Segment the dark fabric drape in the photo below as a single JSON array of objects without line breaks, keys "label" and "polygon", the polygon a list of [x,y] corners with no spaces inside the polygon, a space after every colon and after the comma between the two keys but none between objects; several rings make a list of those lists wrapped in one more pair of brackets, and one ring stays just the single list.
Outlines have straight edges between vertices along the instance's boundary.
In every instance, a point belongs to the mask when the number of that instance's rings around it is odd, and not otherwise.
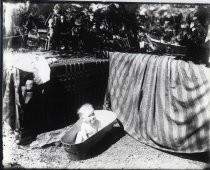
[{"label": "dark fabric drape", "polygon": [[8,123],[10,127],[14,130],[24,129],[24,131],[32,130],[37,133],[48,130],[52,130],[64,127],[75,122],[78,118],[76,113],[78,108],[85,103],[91,103],[96,110],[102,107],[108,79],[108,59],[88,59],[78,58],[76,59],[65,59],[51,65],[51,76],[50,81],[41,85],[37,85],[34,81],[33,88],[27,93],[30,93],[30,100],[24,98],[22,87],[26,85],[26,80],[33,80],[34,76],[33,74],[13,67],[4,71],[3,94],[3,121]]},{"label": "dark fabric drape", "polygon": [[20,84],[20,77],[19,70],[14,68],[13,69],[9,69],[4,71],[4,75],[3,80],[4,80],[3,85],[3,121],[5,121],[13,130],[17,128],[20,128],[18,109],[17,109],[20,104],[19,100],[19,96],[18,92]]},{"label": "dark fabric drape", "polygon": [[4,72],[3,85],[4,86],[3,91],[3,121],[7,123],[14,130],[19,130],[23,128],[30,129],[36,129],[37,132],[39,127],[40,129],[41,127],[40,120],[42,120],[43,111],[42,108],[42,89],[34,83],[33,84],[33,88],[29,90],[30,95],[28,95],[26,99],[24,92],[21,88],[21,87],[25,86],[27,80],[33,80],[34,75],[32,73],[21,70],[14,67],[13,68],[5,70]]}]

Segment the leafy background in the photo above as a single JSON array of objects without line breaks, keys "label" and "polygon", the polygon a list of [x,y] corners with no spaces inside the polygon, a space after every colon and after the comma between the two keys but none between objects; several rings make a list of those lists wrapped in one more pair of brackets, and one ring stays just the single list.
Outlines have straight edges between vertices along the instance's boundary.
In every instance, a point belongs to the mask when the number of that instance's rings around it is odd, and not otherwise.
[{"label": "leafy background", "polygon": [[[83,45],[80,47],[87,51],[102,50],[150,52],[155,51],[162,50],[166,53],[166,48],[160,48],[151,40],[155,39],[162,43],[173,44],[174,46],[195,47],[202,47],[205,43],[208,32],[210,5],[159,4],[122,3],[84,3],[58,3],[61,8],[61,13],[65,19],[65,27],[63,27],[61,31],[66,39],[65,42],[68,49],[73,46],[71,40],[76,34],[74,33],[75,21],[79,19],[80,23],[82,24],[84,36],[79,35]],[[42,34],[41,30],[47,31],[47,22],[53,10],[55,3],[29,3],[31,4],[21,3],[13,12],[12,18],[13,32],[12,35],[24,34],[24,25],[27,21],[29,15],[32,15],[39,31],[39,35],[45,39],[46,39],[46,34]],[[36,47],[43,47],[43,42],[39,41],[36,45]],[[3,27],[4,37],[7,28]],[[6,3],[4,3],[4,9],[7,10]],[[17,27],[20,31],[14,31]]]}]

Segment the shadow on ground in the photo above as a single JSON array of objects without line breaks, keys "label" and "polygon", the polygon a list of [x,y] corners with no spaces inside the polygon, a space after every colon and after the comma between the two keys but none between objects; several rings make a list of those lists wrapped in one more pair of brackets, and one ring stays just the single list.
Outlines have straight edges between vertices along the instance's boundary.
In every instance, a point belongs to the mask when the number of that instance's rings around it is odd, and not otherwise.
[{"label": "shadow on ground", "polygon": [[192,161],[197,161],[201,162],[208,163],[210,162],[210,151],[203,152],[199,153],[193,153],[189,154],[185,153],[174,153],[160,150],[163,152],[165,152],[172,155],[185,159],[194,160]]},{"label": "shadow on ground", "polygon": [[187,154],[183,154],[177,155],[179,154],[175,155],[185,159],[190,159],[191,160],[198,161],[206,163],[209,163],[210,161],[210,154],[209,156],[210,153],[208,152],[202,152],[204,153],[199,153]]},{"label": "shadow on ground", "polygon": [[97,145],[93,146],[95,147],[91,149],[87,156],[87,159],[94,157],[95,157],[101,154],[109,148],[118,141],[124,136],[125,136],[125,132],[122,127],[113,127],[113,128],[109,133],[105,135],[103,139],[97,143]]}]

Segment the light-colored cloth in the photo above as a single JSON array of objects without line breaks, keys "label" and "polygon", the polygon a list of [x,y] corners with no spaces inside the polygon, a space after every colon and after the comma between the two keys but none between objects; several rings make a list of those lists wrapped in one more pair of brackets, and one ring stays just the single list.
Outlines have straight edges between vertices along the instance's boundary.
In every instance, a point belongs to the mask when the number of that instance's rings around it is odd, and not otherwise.
[{"label": "light-colored cloth", "polygon": [[36,137],[36,140],[31,143],[30,146],[31,149],[38,148],[40,148],[51,145],[60,144],[60,140],[63,135],[72,127],[72,125],[68,125],[70,126],[67,126],[61,129],[59,129],[52,131],[47,132],[40,134]]},{"label": "light-colored cloth", "polygon": [[145,54],[139,54],[117,53],[110,53],[110,65],[108,91],[106,98],[110,100],[112,111],[116,113],[118,118],[122,123],[126,132],[141,142],[156,148],[168,151],[184,153],[189,153],[202,152],[209,149],[210,119],[210,82],[209,69],[201,65],[196,65],[191,62],[186,62],[181,60],[177,60],[169,56],[161,56]]},{"label": "light-colored cloth", "polygon": [[50,68],[46,59],[42,56],[33,54],[34,53],[25,53],[9,52],[5,52],[3,57],[4,65],[4,69],[11,69],[11,67],[14,67],[20,69],[24,71],[33,73],[35,77],[34,79],[35,83],[39,85],[45,83],[50,80]]}]

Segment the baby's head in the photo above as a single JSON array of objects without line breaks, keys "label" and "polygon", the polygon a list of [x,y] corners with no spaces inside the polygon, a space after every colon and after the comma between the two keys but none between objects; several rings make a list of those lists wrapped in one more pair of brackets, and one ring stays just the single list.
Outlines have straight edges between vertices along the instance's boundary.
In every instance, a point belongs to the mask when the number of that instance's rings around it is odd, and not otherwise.
[{"label": "baby's head", "polygon": [[87,104],[82,105],[78,110],[77,113],[81,119],[82,119],[86,122],[93,123],[95,122],[95,118],[94,109],[92,105],[87,103]]}]

